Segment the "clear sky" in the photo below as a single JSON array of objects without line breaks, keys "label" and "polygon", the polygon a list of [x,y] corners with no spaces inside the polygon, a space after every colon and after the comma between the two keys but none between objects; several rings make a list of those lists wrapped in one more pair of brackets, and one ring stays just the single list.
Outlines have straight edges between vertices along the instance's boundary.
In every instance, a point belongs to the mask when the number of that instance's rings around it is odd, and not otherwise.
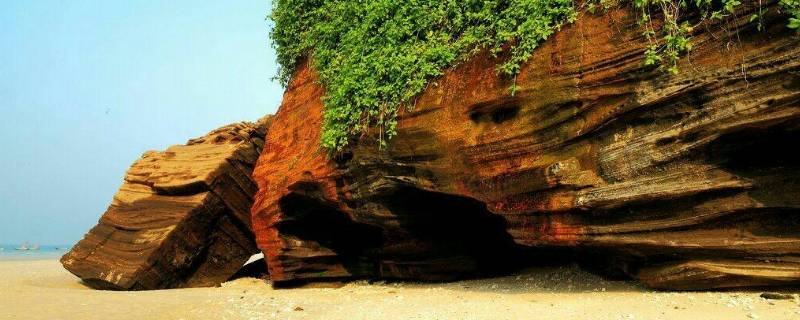
[{"label": "clear sky", "polygon": [[264,20],[271,6],[270,0],[206,1],[169,0],[94,1],[74,0],[4,1],[0,13],[0,170],[0,243],[11,244],[29,241],[41,244],[71,244],[80,239],[104,212],[130,164],[145,151],[180,143],[227,123],[256,119],[267,113],[275,113],[284,89],[270,79],[276,72],[275,57],[268,38],[268,22]]}]

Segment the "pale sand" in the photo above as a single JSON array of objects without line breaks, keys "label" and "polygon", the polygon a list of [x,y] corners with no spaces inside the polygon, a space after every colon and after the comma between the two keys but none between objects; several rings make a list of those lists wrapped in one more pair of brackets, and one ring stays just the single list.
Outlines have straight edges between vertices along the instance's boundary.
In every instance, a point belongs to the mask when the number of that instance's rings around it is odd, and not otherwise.
[{"label": "pale sand", "polygon": [[573,267],[534,268],[508,277],[438,284],[388,283],[369,284],[362,281],[347,284],[339,288],[293,289],[274,290],[265,282],[254,279],[242,279],[227,283],[223,287],[142,292],[113,292],[92,290],[83,286],[55,260],[0,262],[0,319],[291,319],[563,319],[800,319],[800,300],[766,300],[759,297],[760,291],[736,292],[669,293],[648,291],[630,282],[606,280]]}]

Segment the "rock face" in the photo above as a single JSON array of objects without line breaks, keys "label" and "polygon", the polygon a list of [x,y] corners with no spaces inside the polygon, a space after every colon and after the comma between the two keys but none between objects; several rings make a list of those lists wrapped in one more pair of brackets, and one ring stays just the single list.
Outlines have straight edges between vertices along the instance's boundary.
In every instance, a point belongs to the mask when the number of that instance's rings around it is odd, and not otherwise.
[{"label": "rock face", "polygon": [[265,133],[271,122],[269,115],[255,123],[238,123],[219,128],[200,138],[191,140],[185,145],[173,146],[162,152],[148,151],[130,167],[123,183],[108,209],[94,228],[69,252],[62,257],[61,261],[65,268],[93,287],[102,289],[133,290],[210,286],[223,282],[239,270],[252,254],[257,253],[251,227],[249,210],[257,187],[250,177],[254,165],[263,146]]},{"label": "rock face", "polygon": [[496,76],[496,61],[482,54],[448,71],[418,98],[414,110],[400,114],[399,134],[383,152],[367,138],[331,160],[319,146],[323,89],[315,82],[316,74],[305,65],[295,76],[276,116],[253,175],[259,187],[252,213],[258,246],[265,254],[271,278],[278,283],[358,277],[425,279],[448,279],[505,267],[520,259],[544,260],[526,248],[546,248],[575,252],[586,263],[626,274],[656,289],[692,289],[791,284],[800,283],[800,161],[792,153],[800,136],[800,36],[789,28],[772,1],[761,32],[748,22],[754,7],[720,25],[701,26],[693,31],[694,50],[682,60],[680,74],[671,76],[641,65],[646,44],[630,8],[613,9],[599,16],[585,14],[539,47],[516,79],[517,94],[508,94],[513,81]]}]

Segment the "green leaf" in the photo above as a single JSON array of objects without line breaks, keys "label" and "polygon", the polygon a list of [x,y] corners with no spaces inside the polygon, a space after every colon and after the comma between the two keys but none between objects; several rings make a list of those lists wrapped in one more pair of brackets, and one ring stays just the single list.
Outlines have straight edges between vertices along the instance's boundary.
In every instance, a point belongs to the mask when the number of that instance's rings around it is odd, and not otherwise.
[{"label": "green leaf", "polygon": [[[562,27],[578,19],[578,3],[587,3],[583,10],[594,13],[598,9],[629,2],[602,0],[456,0],[274,0],[270,18],[274,24],[270,32],[280,68],[276,77],[285,87],[302,61],[311,61],[325,90],[321,144],[330,150],[341,151],[354,139],[368,132],[382,149],[388,146],[388,140],[397,135],[396,117],[402,107],[413,107],[415,97],[425,90],[431,80],[442,75],[445,70],[484,50],[494,57],[505,57],[496,67],[499,76],[510,77],[517,75],[539,45]],[[642,35],[648,42],[642,64],[673,74],[678,72],[678,60],[688,51],[692,50],[691,27],[686,20],[690,17],[721,20],[736,13],[742,5],[741,0],[632,0]],[[778,0],[782,13],[788,13],[788,27],[800,31],[800,0]],[[751,22],[759,20],[759,31],[765,7],[749,17]],[[509,89],[509,94],[516,94],[518,88],[514,83]]]},{"label": "green leaf", "polygon": [[800,19],[796,18],[790,18],[790,23],[789,21],[788,27],[794,29],[800,29]]}]

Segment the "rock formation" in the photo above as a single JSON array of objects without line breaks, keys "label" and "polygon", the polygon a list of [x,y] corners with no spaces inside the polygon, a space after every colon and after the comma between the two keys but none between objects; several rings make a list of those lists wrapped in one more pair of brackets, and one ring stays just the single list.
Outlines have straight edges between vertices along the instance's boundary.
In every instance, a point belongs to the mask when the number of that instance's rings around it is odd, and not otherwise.
[{"label": "rock formation", "polygon": [[330,159],[319,144],[323,89],[316,82],[316,73],[305,64],[296,74],[275,117],[253,175],[259,187],[252,213],[258,246],[265,254],[271,278],[278,283],[361,277],[446,280],[503,267],[521,259],[542,259],[528,248],[548,248],[576,252],[585,262],[626,274],[656,289],[696,289],[800,283],[800,162],[791,152],[800,136],[800,36],[786,27],[786,18],[770,0],[761,32],[748,20],[756,8],[744,8],[739,16],[693,29],[694,49],[681,61],[681,73],[670,76],[642,65],[646,44],[631,8],[620,8],[598,15],[584,14],[547,40],[534,54],[516,79],[517,94],[508,93],[513,80],[500,78],[494,70],[497,60],[481,54],[446,72],[417,99],[414,109],[400,114],[398,134],[387,150],[379,150],[370,137]]},{"label": "rock formation", "polygon": [[256,187],[250,176],[254,165],[263,146],[265,133],[271,122],[270,115],[254,123],[237,123],[217,129],[200,138],[191,140],[185,145],[173,146],[162,152],[148,151],[132,165],[111,204],[96,226],[70,251],[62,257],[61,261],[65,268],[82,279],[88,285],[100,289],[135,290],[207,286],[217,285],[236,273],[257,250],[254,244],[249,212]]}]

